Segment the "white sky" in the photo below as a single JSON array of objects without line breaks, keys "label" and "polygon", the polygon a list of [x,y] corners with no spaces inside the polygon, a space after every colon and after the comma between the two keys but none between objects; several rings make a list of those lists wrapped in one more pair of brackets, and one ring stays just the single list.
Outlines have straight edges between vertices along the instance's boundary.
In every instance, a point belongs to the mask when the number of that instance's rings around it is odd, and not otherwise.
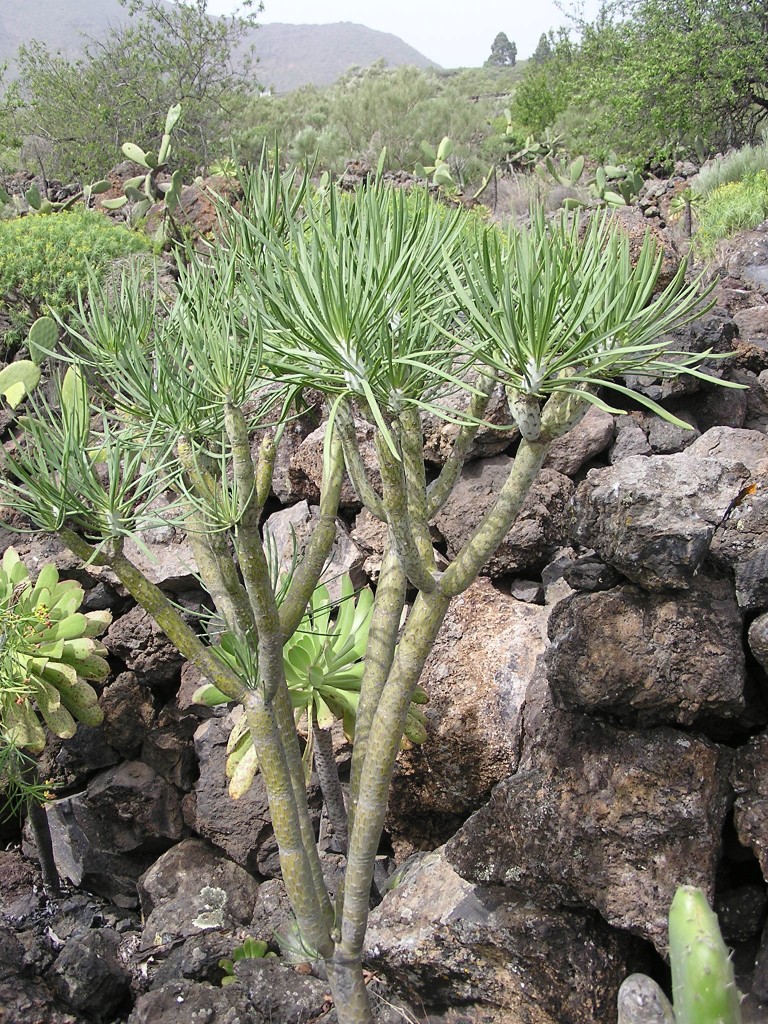
[{"label": "white sky", "polygon": [[[300,24],[332,23],[346,21],[365,25],[370,28],[395,34],[430,59],[445,67],[478,67],[487,59],[495,35],[502,30],[517,46],[519,59],[528,58],[536,47],[541,34],[564,23],[564,16],[552,0],[531,0],[524,2],[509,0],[483,0],[459,4],[449,0],[380,0],[376,2],[356,0],[263,0],[264,10],[258,17],[262,23],[277,22]],[[231,13],[237,5],[237,0],[209,0],[209,12],[213,14]],[[587,6],[597,6],[593,0]]]}]

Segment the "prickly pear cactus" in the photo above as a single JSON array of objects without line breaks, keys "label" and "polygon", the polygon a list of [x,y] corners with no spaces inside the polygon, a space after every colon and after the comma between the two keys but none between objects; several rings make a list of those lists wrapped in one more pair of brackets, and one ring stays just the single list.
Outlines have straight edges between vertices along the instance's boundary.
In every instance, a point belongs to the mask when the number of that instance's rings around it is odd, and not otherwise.
[{"label": "prickly pear cactus", "polygon": [[618,1024],[741,1024],[740,994],[736,988],[732,964],[728,950],[722,938],[716,914],[711,910],[703,893],[695,887],[681,885],[676,892],[669,912],[669,951],[672,974],[673,1000],[671,1004],[657,983],[645,975],[633,974],[624,981],[618,995]]},{"label": "prickly pear cactus", "polygon": [[96,638],[109,624],[111,617],[107,611],[79,612],[84,595],[82,588],[74,581],[61,581],[55,566],[49,563],[43,567],[34,583],[30,580],[29,571],[13,548],[7,548],[0,567],[0,741],[35,754],[41,752],[45,744],[45,733],[41,720],[60,738],[74,736],[78,722],[95,726],[103,720],[96,693],[89,681],[102,681],[109,671],[105,648]]},{"label": "prickly pear cactus", "polygon": [[676,1024],[741,1024],[740,995],[735,984],[733,966],[728,950],[722,938],[716,914],[711,910],[703,893],[695,887],[683,886],[677,890],[670,909],[669,920],[669,940],[673,990],[673,1002]]}]

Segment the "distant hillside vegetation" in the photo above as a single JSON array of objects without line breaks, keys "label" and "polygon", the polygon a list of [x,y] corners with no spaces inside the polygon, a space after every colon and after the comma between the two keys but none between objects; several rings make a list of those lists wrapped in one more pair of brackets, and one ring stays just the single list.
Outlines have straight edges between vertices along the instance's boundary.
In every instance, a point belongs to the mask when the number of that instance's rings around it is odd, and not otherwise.
[{"label": "distant hillside vegetation", "polygon": [[255,46],[259,61],[257,72],[261,83],[281,94],[305,84],[330,85],[353,65],[365,67],[382,58],[391,66],[410,65],[422,68],[439,66],[394,35],[370,29],[362,25],[349,22],[312,25],[268,24],[261,27],[255,32]]},{"label": "distant hillside vegetation", "polygon": [[[260,83],[282,94],[306,84],[328,85],[354,65],[366,66],[382,58],[391,66],[407,64],[423,68],[437,65],[394,35],[370,29],[362,25],[345,22],[325,25],[300,25],[276,24],[262,25],[253,33],[253,41],[259,61],[257,72]],[[7,62],[11,65],[19,46],[33,39],[39,39],[71,60],[81,53],[83,35],[97,38],[110,28],[119,26],[128,19],[127,10],[116,0],[27,0],[17,3],[12,0],[1,0],[0,5],[0,64]]]}]

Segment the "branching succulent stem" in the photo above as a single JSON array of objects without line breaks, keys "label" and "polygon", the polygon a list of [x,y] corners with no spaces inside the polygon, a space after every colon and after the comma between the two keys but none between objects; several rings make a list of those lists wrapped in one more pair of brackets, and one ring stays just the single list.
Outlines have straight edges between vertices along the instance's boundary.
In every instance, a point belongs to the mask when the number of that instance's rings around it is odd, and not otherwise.
[{"label": "branching succulent stem", "polygon": [[281,627],[285,636],[292,635],[298,626],[326,565],[337,536],[336,520],[344,472],[344,460],[340,441],[336,433],[331,440],[330,458],[327,475],[323,482],[319,510],[319,516],[314,526],[312,534],[299,562],[295,568],[287,591],[279,610]]},{"label": "branching succulent stem", "polygon": [[368,480],[359,451],[352,412],[345,400],[338,403],[336,414],[336,423],[341,440],[346,468],[353,486],[358,496],[370,513],[381,521],[386,522],[386,512],[381,498]]},{"label": "branching succulent stem", "polygon": [[411,584],[419,590],[425,592],[434,591],[436,584],[433,570],[434,562],[432,558],[432,567],[424,558],[414,530],[415,525],[411,518],[408,499],[408,491],[402,458],[396,459],[381,435],[377,435],[376,445],[383,485],[384,503],[392,543]]},{"label": "branching succulent stem", "polygon": [[[438,476],[427,488],[427,518],[432,519],[444,505],[457,482],[478,430],[478,423],[468,422],[461,426],[452,446],[451,451]],[[481,377],[479,393],[474,393],[471,398],[468,410],[469,416],[476,421],[482,419],[496,384],[496,376],[485,372]]]},{"label": "branching succulent stem", "polygon": [[109,566],[134,598],[154,619],[183,656],[232,700],[240,700],[245,692],[242,680],[210,651],[184,620],[161,590],[155,585],[128,559],[123,555],[119,545],[112,545],[111,550],[99,552],[71,530],[65,529],[59,533],[65,544],[86,563],[105,564]]}]

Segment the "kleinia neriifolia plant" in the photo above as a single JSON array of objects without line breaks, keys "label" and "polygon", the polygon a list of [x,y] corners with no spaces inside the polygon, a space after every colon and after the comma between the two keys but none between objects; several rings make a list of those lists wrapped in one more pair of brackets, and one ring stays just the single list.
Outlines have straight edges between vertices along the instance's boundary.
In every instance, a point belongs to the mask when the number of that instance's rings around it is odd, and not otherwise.
[{"label": "kleinia neriifolia plant", "polygon": [[[413,719],[420,677],[452,598],[467,590],[510,529],[551,446],[594,405],[617,412],[611,393],[676,422],[671,413],[625,383],[638,375],[668,378],[688,373],[718,384],[702,367],[710,353],[669,352],[668,333],[698,316],[704,306],[698,286],[681,271],[664,290],[657,289],[662,257],[649,239],[632,260],[629,242],[607,216],[594,218],[585,232],[565,218],[551,222],[534,209],[529,228],[506,234],[461,210],[445,211],[423,190],[407,195],[374,182],[349,197],[331,186],[317,194],[306,177],[261,165],[249,175],[238,210],[222,204],[220,241],[205,256],[190,254],[173,296],[138,288],[128,274],[119,289],[95,288],[57,351],[76,366],[89,414],[73,418],[32,394],[24,426],[31,441],[12,450],[0,497],[61,538],[81,559],[107,565],[205,679],[230,701],[237,702],[268,795],[284,880],[303,948],[313,950],[326,968],[339,1024],[369,1024],[372,1020],[362,959],[373,881],[396,758]],[[326,412],[323,476],[313,529],[284,589],[270,571],[269,542],[261,526],[277,453],[296,398],[307,388],[324,397]],[[504,386],[523,436],[495,502],[447,567],[439,564],[429,525],[451,495],[497,382]],[[315,840],[294,713],[302,709],[318,724],[340,713],[349,726],[354,705],[354,738],[347,805],[348,837],[345,877],[332,902]],[[202,579],[232,642],[202,638],[129,558],[123,540],[152,526],[161,495],[175,527],[186,531]],[[381,522],[386,541],[368,624],[353,628],[364,596],[331,614],[318,587],[336,537],[340,493],[345,470],[367,512]],[[452,451],[435,480],[426,476],[421,417],[426,413],[457,424]],[[356,417],[374,437],[379,472],[374,481],[360,455]],[[458,414],[450,392],[466,391],[468,409]]]}]

